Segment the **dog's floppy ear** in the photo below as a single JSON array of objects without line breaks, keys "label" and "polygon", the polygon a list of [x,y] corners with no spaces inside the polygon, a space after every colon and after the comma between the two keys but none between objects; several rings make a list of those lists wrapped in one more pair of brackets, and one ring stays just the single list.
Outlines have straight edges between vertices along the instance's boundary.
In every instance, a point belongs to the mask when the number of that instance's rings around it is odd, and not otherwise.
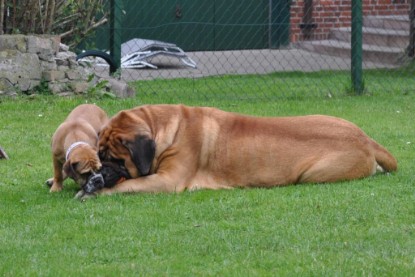
[{"label": "dog's floppy ear", "polygon": [[78,163],[73,163],[73,164],[69,161],[65,162],[65,163],[63,167],[63,170],[67,176],[73,179],[76,177],[76,173],[75,168],[76,167]]},{"label": "dog's floppy ear", "polygon": [[123,141],[124,146],[126,146],[130,153],[132,160],[136,166],[142,176],[148,175],[150,171],[152,162],[155,156],[155,151],[156,145],[154,140],[145,136],[137,136],[134,141]]}]

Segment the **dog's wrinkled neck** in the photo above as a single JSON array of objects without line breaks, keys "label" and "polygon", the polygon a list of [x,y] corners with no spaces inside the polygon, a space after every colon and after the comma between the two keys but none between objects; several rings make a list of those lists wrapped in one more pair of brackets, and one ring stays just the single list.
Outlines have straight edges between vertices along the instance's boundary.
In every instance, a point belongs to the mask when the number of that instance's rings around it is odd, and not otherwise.
[{"label": "dog's wrinkled neck", "polygon": [[81,145],[89,145],[88,143],[81,141],[77,141],[70,145],[71,146],[67,149],[65,157],[66,162],[69,158],[69,156],[72,150]]}]

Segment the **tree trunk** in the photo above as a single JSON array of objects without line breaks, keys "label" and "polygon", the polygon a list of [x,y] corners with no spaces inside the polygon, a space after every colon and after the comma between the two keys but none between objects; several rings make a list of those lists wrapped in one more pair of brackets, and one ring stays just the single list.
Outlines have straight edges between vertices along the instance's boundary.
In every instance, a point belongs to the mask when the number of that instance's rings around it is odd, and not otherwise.
[{"label": "tree trunk", "polygon": [[52,31],[52,27],[54,20],[55,9],[56,5],[56,1],[54,0],[49,0],[48,3],[47,9],[47,13],[45,25],[45,33],[51,33]]},{"label": "tree trunk", "polygon": [[0,0],[0,35],[3,35],[4,33],[4,17],[5,19],[4,14],[5,8],[4,1],[6,0]]}]

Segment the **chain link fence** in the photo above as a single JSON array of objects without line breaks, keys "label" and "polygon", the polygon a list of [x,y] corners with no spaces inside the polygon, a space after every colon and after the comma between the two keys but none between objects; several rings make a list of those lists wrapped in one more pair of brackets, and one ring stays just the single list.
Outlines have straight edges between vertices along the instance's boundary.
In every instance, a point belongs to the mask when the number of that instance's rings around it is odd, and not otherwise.
[{"label": "chain link fence", "polygon": [[[329,96],[342,95],[352,90],[351,80],[352,62],[351,54],[352,40],[352,1],[347,0],[190,0],[125,0],[115,2],[121,10],[119,33],[121,41],[121,78],[130,82],[138,82],[138,93],[160,93],[160,79],[164,83],[181,81],[193,95],[204,95],[212,90],[221,91],[220,97],[261,98],[291,97],[299,94],[315,96]],[[411,29],[413,16],[412,3],[408,0],[355,0],[362,1],[362,61],[364,90],[373,93],[386,93],[398,90],[403,93],[412,92],[415,86],[412,63],[413,49],[413,33]],[[100,28],[89,42],[96,49],[107,51],[110,47],[112,30],[108,25]],[[303,76],[301,83],[293,82],[292,76]],[[168,91],[173,94],[183,87],[177,87]],[[102,68],[96,70],[103,74],[108,69]],[[399,85],[393,82],[399,77]]]}]

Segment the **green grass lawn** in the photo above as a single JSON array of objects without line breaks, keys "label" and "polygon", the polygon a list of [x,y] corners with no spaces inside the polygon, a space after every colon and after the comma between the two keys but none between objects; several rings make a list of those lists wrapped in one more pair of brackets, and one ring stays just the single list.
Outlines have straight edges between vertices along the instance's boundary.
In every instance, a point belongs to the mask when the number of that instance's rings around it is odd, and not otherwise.
[{"label": "green grass lawn", "polygon": [[[327,97],[327,91],[319,92],[318,86],[310,88],[305,81],[314,78],[325,84],[341,85],[347,91],[345,74],[295,74],[290,75],[242,76],[224,78],[221,82],[243,86],[257,83],[256,89],[246,88],[243,96],[216,86],[217,78],[166,81],[136,82],[137,97],[130,99],[59,98],[50,96],[20,97],[16,99],[0,98],[0,143],[11,159],[0,161],[0,276],[347,276],[415,276],[415,174],[413,170],[415,150],[415,93],[400,89],[411,87],[413,77],[396,81],[396,92],[382,93],[382,86],[372,90],[370,95],[355,97],[342,93],[332,93],[332,97]],[[87,102],[94,102],[112,115],[120,110],[151,103],[178,103],[213,106],[226,110],[261,116],[277,116],[315,114],[325,114],[342,117],[356,123],[369,135],[389,149],[398,159],[399,171],[390,175],[378,175],[361,180],[323,185],[302,185],[268,189],[245,189],[187,192],[180,194],[145,194],[105,196],[83,202],[72,199],[78,188],[73,181],[68,180],[62,193],[50,194],[43,182],[52,175],[50,138],[57,127],[75,106]],[[268,99],[263,81],[276,85],[282,80],[284,84],[275,89],[273,96]],[[386,74],[383,79],[392,91],[394,83]],[[254,96],[261,93],[266,96],[256,101]],[[306,89],[313,90],[310,97],[305,97]],[[370,77],[364,82],[367,87],[371,86]],[[195,87],[200,94],[194,96]]]}]

